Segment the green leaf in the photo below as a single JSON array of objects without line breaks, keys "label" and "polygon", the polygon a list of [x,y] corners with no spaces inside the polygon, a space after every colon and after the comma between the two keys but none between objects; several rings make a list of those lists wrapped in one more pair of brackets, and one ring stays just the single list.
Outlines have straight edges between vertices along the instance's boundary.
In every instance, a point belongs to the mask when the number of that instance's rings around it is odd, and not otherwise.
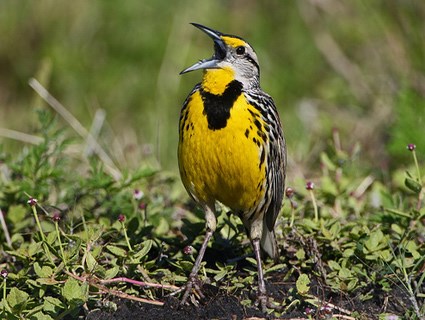
[{"label": "green leaf", "polygon": [[186,271],[191,271],[193,267],[193,263],[189,261],[181,260],[183,261],[178,261],[178,263],[176,265],[180,268]]},{"label": "green leaf", "polygon": [[393,258],[392,252],[390,250],[386,249],[387,250],[383,250],[379,252],[380,254],[380,259],[387,262],[391,261]]},{"label": "green leaf", "polygon": [[[40,286],[39,283],[35,280],[29,278],[29,279],[26,280],[26,284],[31,285],[29,286],[33,286],[37,288],[41,287]],[[19,279],[19,277],[15,278],[18,279]]]},{"label": "green leaf", "polygon": [[25,241],[23,236],[21,235],[23,234],[13,234],[11,238],[12,245],[13,244],[19,244],[19,245],[23,243]]},{"label": "green leaf", "polygon": [[68,246],[68,249],[66,253],[70,259],[78,256],[79,254],[82,241],[80,238],[77,238],[72,240],[75,241],[73,246]]},{"label": "green leaf", "polygon": [[365,257],[367,260],[371,260],[373,261],[378,259],[379,257],[377,255],[373,254],[368,254],[370,255],[365,255]]},{"label": "green leaf", "polygon": [[414,241],[411,240],[407,242],[406,247],[407,251],[410,252],[415,260],[421,258],[421,254],[418,251],[419,247],[418,246]]},{"label": "green leaf", "polygon": [[391,224],[391,229],[399,235],[402,235],[404,232],[402,228],[397,224]]},{"label": "green leaf", "polygon": [[385,212],[386,210],[387,212],[403,217],[412,219],[411,218],[413,217],[409,214],[396,209],[389,208],[385,208]]},{"label": "green leaf", "polygon": [[84,233],[87,237],[88,238],[83,240],[86,240],[88,242],[96,242],[102,235],[104,231],[102,227],[98,226],[87,227],[86,233]]},{"label": "green leaf", "polygon": [[256,259],[255,259],[251,257],[248,257],[245,259],[253,265],[256,266],[257,264],[257,263]]},{"label": "green leaf", "polygon": [[177,283],[183,283],[187,282],[187,280],[188,278],[184,276],[176,275],[174,276],[173,277],[173,281],[175,281]]},{"label": "green leaf", "polygon": [[36,243],[31,243],[28,248],[28,253],[29,257],[31,257],[40,252],[42,252],[42,242],[38,242]]},{"label": "green leaf", "polygon": [[137,252],[134,257],[139,259],[142,258],[147,255],[151,248],[153,243],[153,240],[149,240],[151,239],[144,241],[142,244],[142,249]]},{"label": "green leaf", "polygon": [[51,267],[47,266],[45,266],[41,267],[38,262],[35,262],[34,265],[34,270],[37,276],[41,278],[47,278],[51,277],[53,273],[53,269]]},{"label": "green leaf", "polygon": [[333,240],[334,238],[332,234],[329,230],[326,229],[324,225],[321,226],[321,231],[324,236],[327,240]]},{"label": "green leaf", "polygon": [[341,279],[344,280],[348,279],[352,277],[352,274],[350,270],[346,268],[344,268],[344,267],[340,269],[338,274]]},{"label": "green leaf", "polygon": [[303,248],[299,248],[301,249],[298,249],[296,253],[295,252],[295,257],[296,255],[297,259],[301,261],[305,260],[305,256],[306,256],[305,252]]},{"label": "green leaf", "polygon": [[304,219],[303,220],[303,227],[310,228],[312,230],[318,230],[320,226],[319,227],[319,223],[311,219],[306,218]]},{"label": "green leaf", "polygon": [[339,222],[337,221],[334,223],[333,223],[330,229],[331,230],[329,230],[332,235],[333,239],[337,238],[341,231],[341,226]]},{"label": "green leaf", "polygon": [[57,236],[57,235],[56,231],[53,231],[49,233],[48,234],[46,238],[46,240],[49,245],[53,245],[56,240]]},{"label": "green leaf", "polygon": [[44,296],[43,309],[44,311],[49,312],[56,314],[60,311],[58,310],[64,309],[65,307],[63,303],[58,299],[50,296],[46,296],[45,298]]},{"label": "green leaf", "polygon": [[22,310],[25,306],[28,301],[29,297],[29,294],[23,291],[22,291],[15,287],[13,287],[10,291],[6,298],[9,305],[12,309],[17,310]]},{"label": "green leaf", "polygon": [[348,258],[352,257],[354,254],[354,250],[350,248],[349,248],[343,251],[343,257]]},{"label": "green leaf", "polygon": [[359,280],[355,278],[355,279],[350,280],[348,283],[347,287],[347,291],[351,291],[355,289],[357,285],[358,281]]},{"label": "green leaf", "polygon": [[370,253],[386,247],[386,243],[383,241],[385,240],[383,232],[379,229],[377,229],[370,234],[368,239],[366,240],[364,244],[365,246],[364,251],[367,251],[364,253]]},{"label": "green leaf", "polygon": [[7,219],[11,221],[13,226],[14,225],[15,225],[23,221],[24,221],[27,210],[23,205],[11,205],[9,208],[7,216]]},{"label": "green leaf", "polygon": [[160,221],[155,230],[155,232],[157,235],[161,235],[165,234],[169,231],[170,225],[165,218],[161,217]]},{"label": "green leaf", "polygon": [[328,266],[333,270],[340,270],[341,268],[341,267],[337,262],[333,260],[329,260],[328,262]]},{"label": "green leaf", "polygon": [[38,262],[35,262],[34,265],[34,270],[37,276],[42,277],[44,276],[42,275],[41,274],[41,267]]},{"label": "green leaf", "polygon": [[326,166],[328,170],[333,171],[337,170],[335,165],[329,157],[325,152],[322,152],[320,155],[321,163]]},{"label": "green leaf", "polygon": [[417,181],[411,178],[407,177],[405,180],[405,186],[409,189],[417,194],[419,194],[420,193],[422,188],[421,184]]},{"label": "green leaf", "polygon": [[40,311],[41,312],[38,312],[34,314],[30,317],[30,320],[52,320],[54,319],[50,316],[45,314]]},{"label": "green leaf", "polygon": [[108,251],[109,251],[116,256],[121,257],[126,257],[127,255],[127,251],[123,249],[116,246],[111,245],[107,245],[106,247]]},{"label": "green leaf", "polygon": [[322,192],[326,195],[337,196],[338,192],[337,188],[334,181],[328,176],[323,176],[321,180],[321,192]]},{"label": "green leaf", "polygon": [[87,301],[87,292],[88,294],[87,285],[83,284],[82,286],[76,279],[71,278],[69,279],[68,279],[63,287],[62,292],[63,297],[72,305],[81,305],[85,302]]},{"label": "green leaf", "polygon": [[89,271],[93,271],[97,265],[97,263],[96,259],[95,259],[90,251],[89,250],[86,254],[86,264]]},{"label": "green leaf", "polygon": [[52,278],[39,278],[35,281],[39,284],[46,285],[55,285],[61,283],[61,282],[56,280]]},{"label": "green leaf", "polygon": [[298,278],[296,282],[296,286],[298,293],[302,295],[307,294],[310,288],[310,280],[307,274],[301,274]]},{"label": "green leaf", "polygon": [[118,266],[114,266],[114,267],[107,270],[106,270],[104,278],[106,279],[110,279],[115,277],[118,273],[120,269]]},{"label": "green leaf", "polygon": [[215,282],[216,281],[220,281],[222,279],[227,275],[227,270],[225,269],[220,270],[214,277]]},{"label": "green leaf", "polygon": [[277,264],[271,267],[272,268],[268,268],[264,271],[264,275],[265,274],[278,270],[280,271],[285,269],[287,266],[284,264]]},{"label": "green leaf", "polygon": [[90,251],[92,254],[92,255],[95,259],[99,257],[103,250],[103,247],[101,246],[92,246]]}]

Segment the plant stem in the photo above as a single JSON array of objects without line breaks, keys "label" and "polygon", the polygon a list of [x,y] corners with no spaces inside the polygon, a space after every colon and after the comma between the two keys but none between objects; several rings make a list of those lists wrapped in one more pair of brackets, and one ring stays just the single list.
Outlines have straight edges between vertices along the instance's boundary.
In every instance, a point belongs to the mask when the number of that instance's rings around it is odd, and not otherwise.
[{"label": "plant stem", "polygon": [[318,222],[319,218],[318,213],[318,209],[316,201],[313,190],[309,190],[309,191],[311,198],[314,210],[315,221]]},{"label": "plant stem", "polygon": [[41,226],[38,216],[37,211],[35,207],[35,205],[31,206],[34,216],[36,223],[38,227],[41,238],[43,242],[46,242],[46,239]]},{"label": "plant stem", "polygon": [[414,159],[415,166],[416,168],[418,181],[421,186],[421,189],[419,193],[418,198],[417,210],[420,210],[424,196],[425,196],[425,192],[423,184],[420,170],[416,154],[415,150],[412,150],[412,154]]},{"label": "plant stem", "polygon": [[418,180],[421,186],[423,186],[422,181],[422,179],[419,166],[415,150],[412,151],[412,152],[416,168],[417,172]]},{"label": "plant stem", "polygon": [[6,276],[3,280],[3,312],[5,312],[6,302],[7,304],[6,299],[6,289],[7,285],[6,283],[7,281]]},{"label": "plant stem", "polygon": [[46,238],[43,232],[40,221],[39,220],[36,208],[36,205],[32,205],[31,207],[36,221],[37,227],[38,225],[40,235],[43,243],[43,247],[46,254],[52,264],[54,263],[49,250],[47,246],[47,243]]},{"label": "plant stem", "polygon": [[127,236],[126,228],[124,222],[121,222],[121,224],[124,234],[125,238],[129,251],[133,251],[133,250],[129,241],[128,234]]},{"label": "plant stem", "polygon": [[62,258],[63,261],[65,266],[66,266],[66,258],[64,253],[63,246],[61,240],[58,224],[57,220],[56,222],[55,220],[55,226],[58,239]]},{"label": "plant stem", "polygon": [[295,210],[291,205],[291,214],[290,227],[292,228],[294,224],[295,214]]},{"label": "plant stem", "polygon": [[104,280],[100,280],[100,284],[104,284],[124,282],[144,287],[149,287],[165,289],[173,290],[175,291],[181,289],[179,287],[172,285],[161,284],[145,282],[139,281],[132,279],[124,277],[120,277],[116,278],[108,279]]}]

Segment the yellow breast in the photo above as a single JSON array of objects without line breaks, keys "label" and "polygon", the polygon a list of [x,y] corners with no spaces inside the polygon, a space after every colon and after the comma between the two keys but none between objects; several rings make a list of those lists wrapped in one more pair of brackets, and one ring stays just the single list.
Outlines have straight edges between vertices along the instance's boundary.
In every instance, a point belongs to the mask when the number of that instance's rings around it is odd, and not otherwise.
[{"label": "yellow breast", "polygon": [[230,116],[227,120],[225,127],[215,130],[210,128],[204,108],[204,103],[200,92],[196,91],[192,96],[182,114],[180,126],[179,163],[183,183],[188,191],[198,202],[211,205],[217,200],[235,211],[247,211],[256,206],[263,197],[266,183],[265,142],[266,136],[259,134],[259,130],[264,126],[259,113],[254,107],[248,104],[243,94],[239,95],[230,110]]}]

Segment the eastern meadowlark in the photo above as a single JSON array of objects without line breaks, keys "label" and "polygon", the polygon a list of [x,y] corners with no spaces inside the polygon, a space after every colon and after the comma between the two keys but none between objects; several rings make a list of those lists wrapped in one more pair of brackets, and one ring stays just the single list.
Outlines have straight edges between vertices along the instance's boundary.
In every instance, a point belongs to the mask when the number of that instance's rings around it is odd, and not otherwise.
[{"label": "eastern meadowlark", "polygon": [[258,296],[262,309],[266,309],[267,298],[262,269],[260,247],[272,258],[278,258],[278,251],[274,233],[274,226],[282,204],[284,189],[286,161],[286,147],[279,116],[272,98],[260,88],[259,77],[260,71],[257,56],[252,47],[240,37],[224,34],[199,24],[191,23],[214,40],[214,54],[211,59],[204,59],[182,71],[181,74],[200,69],[204,70],[202,81],[194,87],[184,103],[180,116],[178,156],[180,172],[183,184],[190,195],[205,212],[206,224],[206,235],[188,280],[181,304],[185,304],[189,295],[194,288],[202,295],[195,281],[208,243],[216,228],[215,205],[216,201],[220,202],[240,217],[254,248],[258,271]]}]

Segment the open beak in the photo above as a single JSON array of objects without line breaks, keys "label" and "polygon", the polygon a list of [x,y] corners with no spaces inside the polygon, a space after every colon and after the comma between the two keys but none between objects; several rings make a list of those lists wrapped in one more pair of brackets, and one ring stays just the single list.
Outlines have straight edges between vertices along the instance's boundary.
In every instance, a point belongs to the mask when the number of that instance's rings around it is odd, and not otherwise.
[{"label": "open beak", "polygon": [[182,74],[196,70],[203,69],[209,69],[218,68],[218,63],[226,57],[226,46],[224,42],[221,37],[222,33],[219,32],[202,25],[195,23],[190,23],[206,33],[214,42],[214,54],[212,58],[208,59],[204,59],[187,68],[179,73]]}]

